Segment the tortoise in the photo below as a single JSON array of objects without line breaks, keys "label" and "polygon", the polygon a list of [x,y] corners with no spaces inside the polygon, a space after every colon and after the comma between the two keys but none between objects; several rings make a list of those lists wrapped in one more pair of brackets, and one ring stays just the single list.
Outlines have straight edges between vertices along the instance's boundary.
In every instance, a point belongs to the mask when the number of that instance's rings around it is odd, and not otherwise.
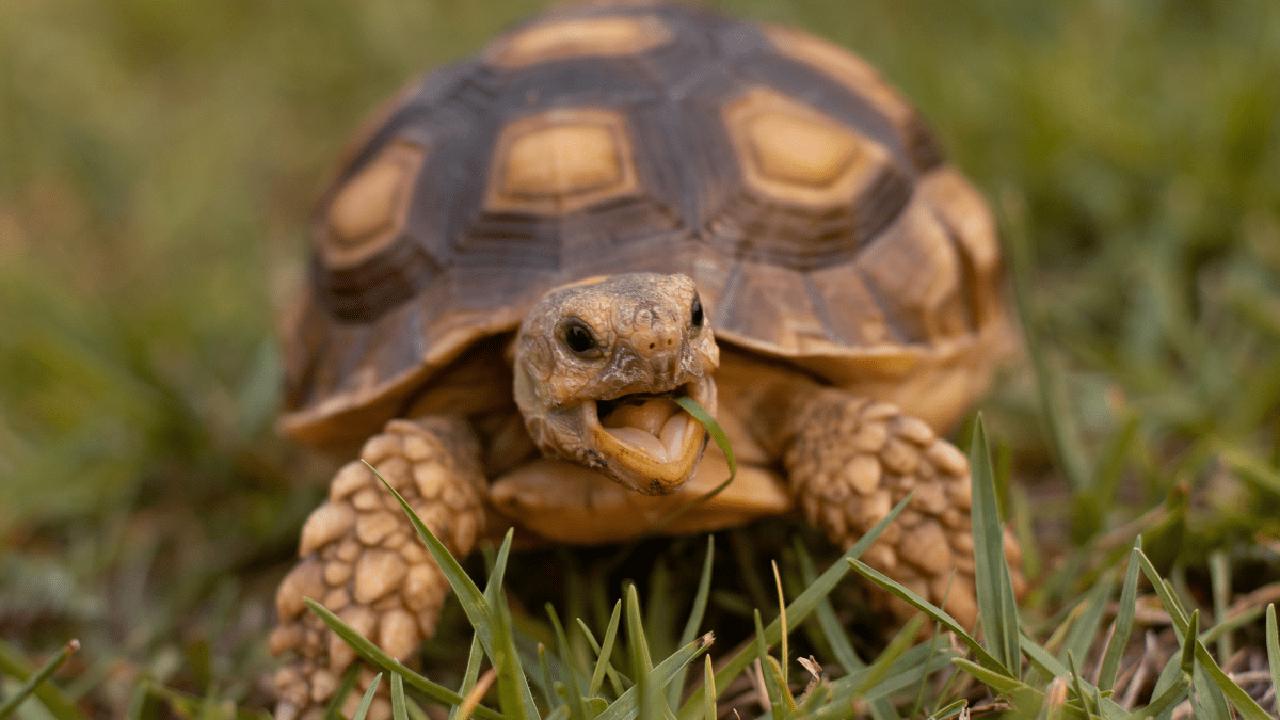
[{"label": "tortoise", "polygon": [[[794,29],[736,21],[697,7],[623,2],[557,9],[502,34],[475,57],[435,71],[404,89],[368,122],[317,209],[305,291],[285,324],[285,408],[279,425],[292,438],[357,457],[334,475],[327,500],[301,529],[300,560],[279,586],[271,652],[292,657],[274,676],[281,718],[319,715],[355,654],[303,606],[313,596],[396,658],[408,659],[432,633],[448,587],[396,504],[363,462],[374,465],[458,557],[512,526],[531,543],[607,543],[649,534],[708,531],[790,513],[847,547],[914,490],[909,506],[864,558],[972,626],[976,617],[968,471],[965,455],[940,437],[988,386],[998,361],[1014,344],[1001,287],[1001,261],[992,216],[980,193],[949,163],[917,111],[864,61],[833,44]],[[738,456],[738,475],[721,493],[691,506],[728,476],[725,457],[676,399],[689,396],[717,417]]]}]

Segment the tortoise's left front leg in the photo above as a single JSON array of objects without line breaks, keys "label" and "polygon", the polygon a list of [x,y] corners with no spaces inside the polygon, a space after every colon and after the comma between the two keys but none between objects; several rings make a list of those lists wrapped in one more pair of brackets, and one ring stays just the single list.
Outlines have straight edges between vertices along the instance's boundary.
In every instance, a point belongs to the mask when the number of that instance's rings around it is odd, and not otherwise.
[{"label": "tortoise's left front leg", "polygon": [[[334,476],[327,501],[311,515],[302,531],[298,564],[282,581],[276,597],[278,624],[270,639],[271,652],[291,657],[276,674],[277,718],[320,718],[357,653],[305,607],[304,598],[312,597],[398,660],[410,664],[422,640],[431,637],[449,585],[397,502],[365,463],[376,468],[456,557],[470,554],[482,524],[485,491],[477,439],[468,422],[458,417],[434,416],[411,420],[395,419],[363,445],[360,461],[349,462]],[[373,674],[365,668],[356,687],[347,696],[345,711],[350,715]],[[390,708],[385,696],[376,699],[370,717],[388,717]]]},{"label": "tortoise's left front leg", "polygon": [[[840,547],[849,547],[890,512],[894,504],[913,491],[911,503],[865,555],[866,561],[937,605],[942,606],[968,628],[976,623],[970,475],[966,455],[936,435],[924,421],[902,413],[895,405],[871,401],[835,388],[813,388],[801,393],[790,406],[783,457],[791,488],[806,519],[821,529]],[[1018,548],[1006,531],[1004,548],[1014,567],[1015,585],[1022,585],[1017,570]],[[900,611],[910,611],[903,603],[890,601]]]}]

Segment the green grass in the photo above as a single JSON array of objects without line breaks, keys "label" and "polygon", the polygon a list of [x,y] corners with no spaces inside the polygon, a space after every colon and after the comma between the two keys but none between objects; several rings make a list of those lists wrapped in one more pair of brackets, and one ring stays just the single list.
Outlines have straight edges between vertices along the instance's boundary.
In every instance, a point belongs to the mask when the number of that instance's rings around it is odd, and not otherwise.
[{"label": "green grass", "polygon": [[[975,674],[1003,688],[1004,702],[1043,697],[1043,717],[1073,717],[1127,703],[1136,671],[1147,679],[1132,704],[1194,702],[1244,715],[1214,669],[1271,673],[1265,605],[1280,597],[1280,108],[1280,6],[1268,0],[1229,3],[979,0],[959,6],[935,0],[719,2],[729,12],[809,28],[863,53],[923,108],[954,159],[994,202],[1032,341],[982,407],[992,447],[992,501],[1021,533],[1033,590],[1011,613],[996,566],[984,579],[984,617],[997,617],[999,640],[973,638],[1001,667],[965,666],[944,641],[885,643],[860,629],[859,578],[847,577],[801,621],[788,613],[790,663],[770,640],[785,685],[761,662],[761,691],[775,690],[774,712],[856,708],[876,718],[957,715],[961,702],[987,703]],[[291,560],[301,521],[322,495],[329,467],[272,437],[279,369],[270,320],[300,280],[307,214],[345,139],[364,113],[416,71],[474,51],[484,38],[540,4],[532,2],[205,3],[50,0],[0,4],[0,323],[0,705],[75,637],[83,646],[17,710],[16,717],[111,716],[257,717],[268,698],[256,679],[272,665],[264,650],[274,585]],[[652,566],[595,555],[549,555],[566,568],[561,592],[511,579],[510,629],[539,713],[554,714],[536,648],[541,641],[549,674],[578,689],[589,713],[644,680],[643,705],[704,716],[703,697],[660,690],[633,669],[629,627],[643,625],[653,667],[713,627],[715,668],[732,655],[727,638],[751,639],[754,607],[769,639],[777,602],[766,562],[778,558],[782,584],[793,604],[837,556],[806,535],[799,550],[783,527],[722,534],[697,635],[685,633],[706,558],[703,538],[672,541]],[[474,687],[482,663],[462,611],[451,605],[441,638],[423,651],[429,676],[453,688]],[[636,598],[615,624],[613,661],[600,666],[578,618],[603,642],[623,579],[636,580]],[[759,714],[749,687],[717,678],[722,704]],[[946,666],[924,683],[900,670],[929,656]],[[827,674],[812,690],[795,659],[813,653]],[[556,606],[567,650],[548,620],[533,599]],[[391,683],[421,701],[423,689],[389,671]],[[746,667],[761,653],[742,644]],[[694,659],[681,677],[702,678]]]}]

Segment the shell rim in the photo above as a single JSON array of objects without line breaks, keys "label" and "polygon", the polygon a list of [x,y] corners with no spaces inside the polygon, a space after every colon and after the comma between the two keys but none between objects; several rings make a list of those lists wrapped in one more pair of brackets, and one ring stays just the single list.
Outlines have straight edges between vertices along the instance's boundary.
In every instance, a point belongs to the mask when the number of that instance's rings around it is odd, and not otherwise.
[{"label": "shell rim", "polygon": [[[812,367],[830,363],[857,364],[861,362],[886,362],[900,367],[886,377],[901,377],[918,371],[922,364],[942,366],[969,355],[988,356],[997,360],[1010,354],[1016,346],[1016,331],[1003,307],[998,307],[982,325],[968,332],[927,344],[886,343],[867,346],[831,346],[830,352],[795,352],[763,340],[727,330],[714,329],[718,343],[762,356],[790,360],[797,368],[825,375]],[[277,431],[303,442],[317,430],[341,420],[343,415],[358,413],[398,398],[406,398],[416,389],[425,386],[436,373],[461,357],[482,340],[516,332],[522,316],[509,307],[496,320],[490,312],[491,322],[471,324],[446,336],[445,341],[433,346],[418,364],[393,377],[366,388],[355,388],[331,394],[310,405],[288,409],[276,421]],[[991,347],[988,353],[982,353],[983,347]]]}]

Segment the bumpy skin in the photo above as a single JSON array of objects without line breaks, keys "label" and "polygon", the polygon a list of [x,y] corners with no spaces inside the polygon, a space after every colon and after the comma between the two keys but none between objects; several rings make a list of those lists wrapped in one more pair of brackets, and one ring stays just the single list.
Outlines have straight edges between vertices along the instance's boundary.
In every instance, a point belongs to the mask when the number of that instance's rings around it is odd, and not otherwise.
[{"label": "bumpy skin", "polygon": [[[305,607],[304,597],[314,598],[393,656],[404,661],[416,651],[422,640],[431,636],[449,586],[394,499],[361,461],[346,464],[331,482],[329,500],[311,515],[302,531],[299,563],[281,584],[276,599],[279,624],[270,638],[273,654],[291,653],[294,659],[276,674],[277,718],[320,718],[343,673],[355,658],[353,651]],[[414,421],[394,420],[364,445],[360,458],[374,466],[457,556],[469,554],[482,525],[484,481],[480,468],[478,444],[469,426],[461,419],[433,417]],[[378,698],[371,718],[390,714],[385,698]],[[360,692],[349,694],[346,714],[351,715]],[[366,672],[360,690],[371,679]]]},{"label": "bumpy skin", "polygon": [[[867,400],[836,389],[822,389],[805,396],[787,422],[794,437],[783,455],[789,483],[806,520],[823,530],[833,543],[846,548],[887,515],[897,502],[914,490],[911,503],[864,556],[869,563],[946,610],[968,628],[976,625],[973,543],[971,533],[971,487],[967,459],[961,451],[936,435],[924,421],[903,414],[892,404]],[[1014,570],[1015,591],[1021,594],[1020,550],[1006,531],[1005,550]],[[901,600],[885,597],[892,610],[905,617],[916,611]]]},{"label": "bumpy skin", "polygon": [[[563,458],[598,471],[629,488],[644,494],[670,494],[693,475],[706,434],[699,432],[697,443],[691,442],[677,462],[653,463],[610,442],[609,435],[600,432],[595,403],[635,393],[686,393],[714,414],[717,406],[713,375],[719,360],[718,346],[702,315],[701,302],[693,280],[682,274],[627,273],[586,280],[549,291],[525,316],[514,344],[514,396],[530,435],[545,456]],[[566,323],[574,323],[593,340],[589,353],[575,353],[565,344]],[[695,306],[699,319],[693,322]]]}]

